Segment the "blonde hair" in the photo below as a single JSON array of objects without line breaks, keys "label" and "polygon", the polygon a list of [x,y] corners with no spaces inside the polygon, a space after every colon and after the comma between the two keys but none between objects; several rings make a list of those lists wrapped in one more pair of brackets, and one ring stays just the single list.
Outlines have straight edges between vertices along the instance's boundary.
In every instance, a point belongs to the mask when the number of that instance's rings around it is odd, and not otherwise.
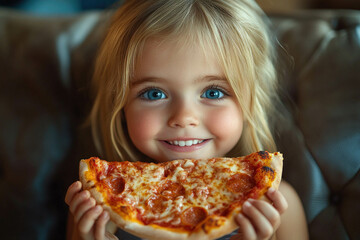
[{"label": "blonde hair", "polygon": [[129,90],[129,84],[134,72],[134,66],[146,40],[152,37],[172,38],[184,43],[196,41],[205,49],[210,48],[215,53],[234,92],[244,116],[245,125],[241,140],[227,156],[235,156],[261,150],[275,151],[275,143],[270,129],[268,117],[274,109],[272,101],[276,96],[276,76],[273,61],[274,52],[272,42],[269,36],[265,15],[253,0],[128,0],[113,16],[109,29],[100,49],[96,63],[93,81],[97,94],[90,118],[95,142],[98,148],[107,159],[136,161],[140,157],[144,157],[133,145],[128,135],[123,110],[126,103]]}]

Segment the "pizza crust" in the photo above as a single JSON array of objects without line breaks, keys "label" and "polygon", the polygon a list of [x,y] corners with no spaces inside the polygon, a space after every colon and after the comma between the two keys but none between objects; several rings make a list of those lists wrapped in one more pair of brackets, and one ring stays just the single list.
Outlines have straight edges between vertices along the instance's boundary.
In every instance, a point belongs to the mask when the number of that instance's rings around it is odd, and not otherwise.
[{"label": "pizza crust", "polygon": [[103,205],[104,201],[102,194],[97,191],[95,186],[95,182],[91,180],[86,179],[85,174],[89,169],[88,165],[86,162],[82,161],[80,163],[79,170],[79,174],[80,180],[82,184],[83,189],[84,189],[88,190],[91,194],[91,196],[95,199],[98,204]]},{"label": "pizza crust", "polygon": [[[81,160],[79,170],[80,180],[83,185],[83,189],[88,189],[98,204],[102,205],[105,210],[109,212],[111,220],[118,226],[124,230],[138,237],[147,239],[166,240],[202,240],[215,239],[230,233],[237,229],[238,227],[235,220],[236,215],[241,212],[241,207],[236,208],[226,217],[221,217],[224,219],[224,223],[218,228],[210,228],[210,231],[206,232],[203,228],[199,228],[190,235],[186,233],[172,229],[163,228],[153,224],[145,225],[139,222],[139,223],[131,219],[130,220],[124,219],[109,206],[105,204],[102,194],[96,190],[94,181],[86,179],[86,173],[89,169],[87,162]],[[271,167],[276,173],[275,179],[272,183],[271,187],[278,189],[282,178],[283,158],[281,153],[270,153],[272,159],[271,163]],[[259,198],[269,202],[269,199],[264,195]]]},{"label": "pizza crust", "polygon": [[[189,235],[186,233],[177,232],[172,229],[160,228],[155,225],[144,225],[134,222],[127,222],[123,225],[122,229],[132,234],[141,238],[149,239],[164,240],[204,240],[215,239],[225,235],[232,232],[238,228],[238,225],[234,222],[235,212],[229,216],[221,227],[214,229],[207,233],[201,228]],[[116,224],[121,224],[115,219],[121,220],[115,213],[114,219]],[[114,214],[110,209],[110,215]]]},{"label": "pizza crust", "polygon": [[283,156],[281,153],[277,152],[275,153],[270,153],[270,154],[272,157],[271,167],[276,173],[276,177],[272,184],[272,187],[276,189],[278,189],[281,182],[282,177],[283,165]]}]

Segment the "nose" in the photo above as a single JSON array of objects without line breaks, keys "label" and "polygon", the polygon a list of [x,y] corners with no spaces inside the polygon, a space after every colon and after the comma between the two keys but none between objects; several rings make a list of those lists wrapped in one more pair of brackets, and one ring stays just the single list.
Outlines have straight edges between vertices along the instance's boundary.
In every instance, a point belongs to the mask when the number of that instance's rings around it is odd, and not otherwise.
[{"label": "nose", "polygon": [[183,101],[181,103],[175,104],[171,107],[173,109],[169,110],[172,112],[168,121],[168,125],[173,128],[178,128],[195,127],[199,125],[199,119],[198,114],[200,114],[195,108],[194,103],[191,103]]}]

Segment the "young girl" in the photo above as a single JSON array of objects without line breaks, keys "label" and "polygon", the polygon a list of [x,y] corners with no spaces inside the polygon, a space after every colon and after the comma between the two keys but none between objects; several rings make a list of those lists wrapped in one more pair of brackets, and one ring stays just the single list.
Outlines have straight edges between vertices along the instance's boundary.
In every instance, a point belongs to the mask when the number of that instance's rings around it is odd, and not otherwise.
[{"label": "young girl", "polygon": [[[274,112],[274,102],[276,98],[276,76],[273,64],[274,50],[266,27],[265,16],[253,0],[129,0],[114,14],[112,22],[97,59],[94,81],[97,94],[91,117],[92,128],[96,144],[103,158],[110,160],[150,161],[161,162],[185,158],[206,158],[227,156],[234,157],[261,150],[275,151],[275,146],[268,117]],[[242,211],[235,219],[239,226],[238,233],[231,234],[231,239],[270,239],[275,236],[279,239],[307,239],[307,231],[303,209],[296,193],[287,183],[282,182],[279,192],[271,189],[266,193],[272,204],[259,200],[250,200],[245,203]],[[114,239],[115,228],[111,226],[108,213],[91,198],[88,191],[83,191],[80,182],[76,182],[69,187],[65,200],[70,210],[69,237],[85,239]]]}]

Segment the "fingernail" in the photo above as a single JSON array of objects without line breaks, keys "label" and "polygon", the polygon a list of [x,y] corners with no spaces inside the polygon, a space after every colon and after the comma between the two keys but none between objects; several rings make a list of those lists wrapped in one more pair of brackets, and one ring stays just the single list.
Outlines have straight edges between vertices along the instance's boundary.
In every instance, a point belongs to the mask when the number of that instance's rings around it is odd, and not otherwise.
[{"label": "fingernail", "polygon": [[103,216],[103,217],[106,221],[109,217],[109,215],[107,211],[104,211]]},{"label": "fingernail", "polygon": [[248,201],[247,200],[244,204],[245,207],[251,207],[251,203]]},{"label": "fingernail", "polygon": [[250,198],[246,201],[249,201],[251,203],[255,201],[254,199]]},{"label": "fingernail", "polygon": [[85,197],[88,198],[90,197],[90,192],[86,190],[84,192]]},{"label": "fingernail", "polygon": [[275,192],[275,189],[272,187],[271,186],[268,190],[269,193],[271,194]]},{"label": "fingernail", "polygon": [[95,207],[95,211],[97,212],[102,211],[100,210],[102,209],[99,205]]},{"label": "fingernail", "polygon": [[77,181],[73,183],[71,187],[76,188],[80,187],[80,183],[81,182]]}]

